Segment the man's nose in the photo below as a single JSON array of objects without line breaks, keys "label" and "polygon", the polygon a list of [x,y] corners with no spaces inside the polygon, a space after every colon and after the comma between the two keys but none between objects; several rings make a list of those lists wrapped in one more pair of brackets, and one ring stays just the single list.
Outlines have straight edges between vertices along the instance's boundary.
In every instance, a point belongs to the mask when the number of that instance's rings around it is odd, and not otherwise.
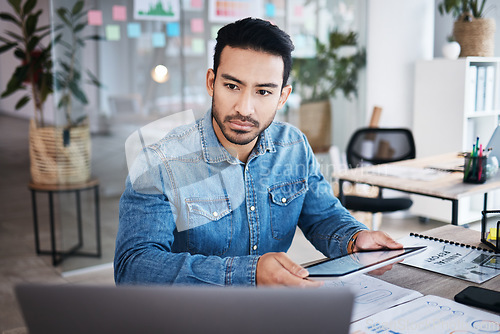
[{"label": "man's nose", "polygon": [[236,104],[236,111],[240,114],[244,116],[247,116],[254,113],[254,108],[252,96],[250,91],[246,90],[239,95],[239,96],[238,100]]}]

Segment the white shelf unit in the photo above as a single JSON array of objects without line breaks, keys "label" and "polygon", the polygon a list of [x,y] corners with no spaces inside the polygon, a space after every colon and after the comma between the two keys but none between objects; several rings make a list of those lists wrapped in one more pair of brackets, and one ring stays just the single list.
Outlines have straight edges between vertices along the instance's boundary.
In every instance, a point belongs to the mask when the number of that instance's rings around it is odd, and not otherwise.
[{"label": "white shelf unit", "polygon": [[[468,57],[455,60],[439,59],[417,61],[416,66],[414,104],[413,133],[415,137],[417,157],[425,157],[444,153],[470,151],[477,137],[485,147],[500,119],[500,58],[486,57]],[[451,222],[451,204],[441,200],[419,196],[412,196],[414,203],[409,212],[418,216],[447,222]],[[459,201],[459,225],[469,223],[480,219],[483,206],[483,196],[473,196]],[[488,209],[499,209],[500,194],[496,191],[488,195]],[[488,87],[486,89],[486,75],[484,81],[479,79],[477,74],[481,71],[490,71]],[[478,102],[482,98],[489,99],[489,102]],[[484,86],[478,88],[478,82],[484,82]]]}]

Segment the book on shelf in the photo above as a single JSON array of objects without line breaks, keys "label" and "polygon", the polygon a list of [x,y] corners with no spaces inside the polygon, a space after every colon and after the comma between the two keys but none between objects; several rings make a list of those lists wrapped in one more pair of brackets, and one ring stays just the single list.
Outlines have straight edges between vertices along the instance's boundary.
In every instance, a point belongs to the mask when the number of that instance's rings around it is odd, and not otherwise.
[{"label": "book on shelf", "polygon": [[476,100],[477,80],[477,66],[472,64],[469,68],[469,74],[468,72],[469,80],[469,89],[469,111],[475,111],[476,109]]},{"label": "book on shelf", "polygon": [[477,69],[477,76],[476,97],[476,106],[475,110],[478,111],[484,111],[485,109],[485,96],[486,74],[486,67],[484,66],[478,66]]},{"label": "book on shelf", "polygon": [[478,247],[443,239],[430,237],[425,235],[410,233],[410,235],[398,241],[406,247],[422,245],[428,246],[426,250],[420,253],[406,259],[402,262],[403,264],[431,271],[453,277],[476,283],[482,283],[500,274],[500,255],[489,249]]},{"label": "book on shelf", "polygon": [[494,103],[495,93],[494,89],[495,83],[495,67],[492,65],[490,65],[486,67],[485,85],[485,91],[484,95],[485,105],[484,107],[485,111],[492,111],[494,108]]}]

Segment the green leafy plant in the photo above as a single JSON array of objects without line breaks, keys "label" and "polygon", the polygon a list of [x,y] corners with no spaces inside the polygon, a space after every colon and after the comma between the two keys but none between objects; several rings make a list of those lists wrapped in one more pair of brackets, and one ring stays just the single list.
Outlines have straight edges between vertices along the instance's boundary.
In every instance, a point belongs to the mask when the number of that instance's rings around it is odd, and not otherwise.
[{"label": "green leafy plant", "polygon": [[[23,107],[31,100],[33,101],[35,113],[34,118],[39,126],[44,126],[44,104],[47,98],[53,91],[53,81],[51,51],[52,47],[52,42],[45,44],[43,41],[50,35],[51,29],[50,25],[43,26],[39,26],[39,20],[42,10],[34,10],[37,4],[37,0],[7,0],[14,11],[15,15],[5,12],[0,13],[0,19],[13,23],[18,28],[17,32],[9,30],[5,31],[6,37],[0,35],[0,40],[3,44],[0,47],[0,53],[14,49],[14,54],[15,58],[19,59],[20,63],[15,69],[9,81],[5,90],[1,93],[1,98],[7,97],[18,91],[26,91],[26,94],[21,97],[16,103],[15,108],[17,110]],[[28,86],[32,87],[30,92]]]},{"label": "green leafy plant", "polygon": [[[323,100],[331,97],[335,97],[339,90],[350,100],[353,96],[357,96],[358,73],[360,69],[364,67],[366,63],[366,52],[364,48],[357,48],[357,34],[354,32],[343,33],[336,30],[329,33],[327,45],[323,43],[317,38],[315,38],[316,48],[316,56],[312,58],[293,58],[292,76],[294,86],[299,93],[303,102],[311,102]],[[342,49],[349,46],[354,52],[342,55]]]},{"label": "green leafy plant", "polygon": [[441,15],[451,13],[454,18],[457,19],[463,15],[465,19],[470,18],[469,14],[470,15],[475,18],[482,18],[485,13],[485,5],[488,0],[442,0],[438,5],[438,9]]},{"label": "green leafy plant", "polygon": [[[81,52],[88,40],[101,40],[102,38],[97,35],[81,36],[87,24],[87,12],[84,8],[84,1],[80,0],[75,3],[71,10],[64,7],[58,8],[56,12],[61,21],[67,35],[61,34],[56,38],[59,38],[58,43],[63,49],[63,56],[58,59],[56,63],[55,78],[55,86],[58,91],[62,91],[58,103],[58,108],[64,110],[67,127],[76,126],[82,123],[88,117],[84,115],[74,119],[73,114],[73,98],[85,105],[89,103],[86,95],[81,86],[83,79],[81,64]],[[87,69],[86,74],[87,78],[86,83],[101,87],[102,85],[94,74]]]}]

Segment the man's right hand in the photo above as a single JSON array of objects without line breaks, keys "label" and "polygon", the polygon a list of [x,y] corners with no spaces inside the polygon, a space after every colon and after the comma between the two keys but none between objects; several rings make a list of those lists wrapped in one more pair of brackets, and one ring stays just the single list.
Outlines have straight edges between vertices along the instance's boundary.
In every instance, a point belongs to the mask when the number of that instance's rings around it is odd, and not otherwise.
[{"label": "man's right hand", "polygon": [[274,286],[278,285],[287,286],[312,287],[318,287],[324,284],[322,283],[324,282],[308,280],[305,278],[309,275],[308,271],[298,264],[292,261],[288,255],[284,253],[266,253],[260,257],[257,263],[256,276],[256,281],[257,285],[263,285]]}]

